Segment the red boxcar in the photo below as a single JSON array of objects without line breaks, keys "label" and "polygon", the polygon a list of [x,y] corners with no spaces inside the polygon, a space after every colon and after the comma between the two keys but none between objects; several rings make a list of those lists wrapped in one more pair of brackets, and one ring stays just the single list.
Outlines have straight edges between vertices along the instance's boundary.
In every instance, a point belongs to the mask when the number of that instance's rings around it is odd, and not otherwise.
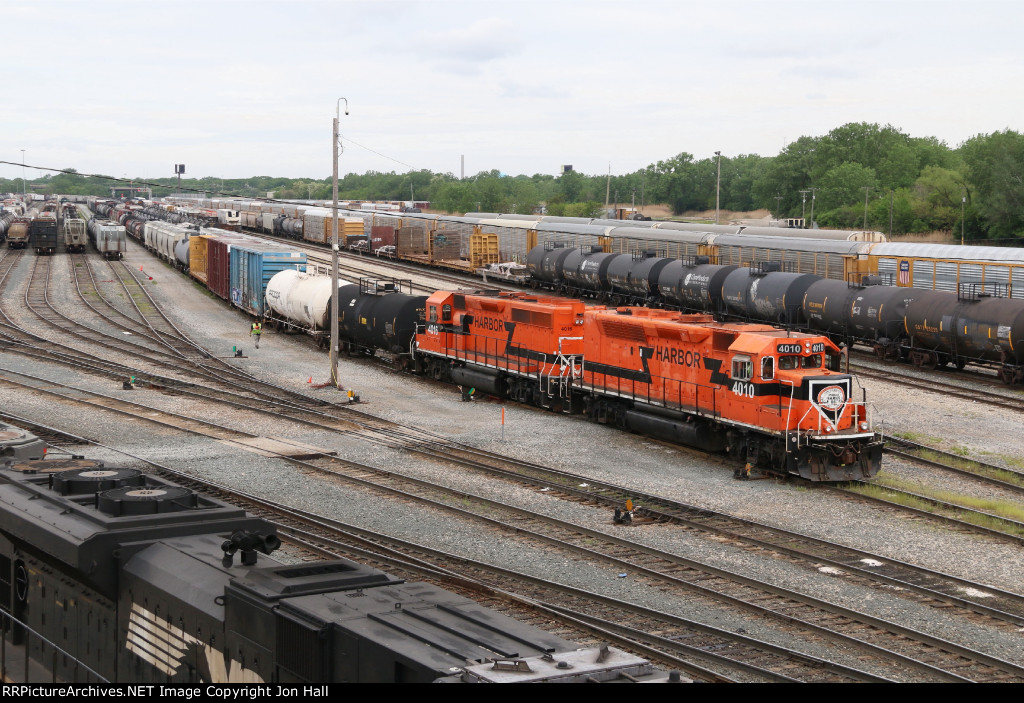
[{"label": "red boxcar", "polygon": [[230,298],[230,245],[234,240],[221,236],[209,240],[207,252],[207,285],[211,291],[219,297],[226,300]]}]

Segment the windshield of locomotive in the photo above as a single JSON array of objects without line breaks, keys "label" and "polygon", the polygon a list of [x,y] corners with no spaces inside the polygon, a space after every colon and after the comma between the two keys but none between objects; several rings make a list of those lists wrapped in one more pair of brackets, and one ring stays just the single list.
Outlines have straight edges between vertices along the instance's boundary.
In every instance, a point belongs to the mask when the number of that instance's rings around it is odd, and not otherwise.
[{"label": "windshield of locomotive", "polygon": [[812,355],[801,357],[801,367],[806,369],[809,368],[820,368],[822,364],[822,355],[818,354],[812,354]]},{"label": "windshield of locomotive", "polygon": [[822,363],[822,357],[819,353],[807,356],[789,355],[783,355],[779,357],[779,370],[794,370],[800,368],[808,369],[809,368],[820,368]]}]

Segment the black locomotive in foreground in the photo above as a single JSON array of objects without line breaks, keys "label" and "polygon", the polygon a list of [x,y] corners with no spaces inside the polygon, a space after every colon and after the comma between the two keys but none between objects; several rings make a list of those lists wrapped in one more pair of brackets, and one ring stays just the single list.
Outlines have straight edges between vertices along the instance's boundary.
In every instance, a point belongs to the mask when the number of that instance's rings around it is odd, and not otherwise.
[{"label": "black locomotive in foreground", "polygon": [[[479,682],[680,680],[653,668],[647,660],[610,648],[577,649],[574,644],[427,583],[405,583],[377,570],[346,560],[285,565],[266,556],[281,544],[272,526],[240,509],[130,469],[106,467],[96,462],[16,459],[0,465],[0,618],[3,624],[5,678],[24,683],[57,682],[176,683]],[[31,666],[12,665],[16,652],[28,653]]]}]

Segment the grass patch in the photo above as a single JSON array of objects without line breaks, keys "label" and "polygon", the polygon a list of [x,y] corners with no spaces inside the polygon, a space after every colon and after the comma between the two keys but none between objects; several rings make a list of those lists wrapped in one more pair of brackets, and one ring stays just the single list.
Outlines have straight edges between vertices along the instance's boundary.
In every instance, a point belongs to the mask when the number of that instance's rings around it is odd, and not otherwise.
[{"label": "grass patch", "polygon": [[1000,462],[1011,468],[1014,468],[1024,470],[1024,457],[1016,455],[1005,455],[987,451],[983,451],[980,453],[991,457],[995,460]]},{"label": "grass patch", "polygon": [[921,496],[996,515],[1020,522],[1024,522],[1024,504],[1001,500],[971,496],[944,490],[934,489],[924,484],[894,476],[881,474],[875,478],[875,484],[883,488],[887,487],[915,493]]},{"label": "grass patch", "polygon": [[[1010,504],[1003,501],[976,498],[955,494],[945,491],[933,491],[927,497],[961,506],[970,509],[983,511],[992,515],[946,508],[929,502],[925,497],[921,497],[892,492],[882,485],[870,484],[863,484],[850,488],[852,492],[883,500],[940,516],[947,517],[977,526],[1015,536],[1024,536],[1024,528],[1004,521],[1000,517],[1019,522],[1024,514],[1024,506]],[[925,496],[923,486],[902,489],[911,490]]]},{"label": "grass patch", "polygon": [[939,452],[926,449],[907,452],[924,460],[931,461],[965,471],[980,476],[1019,486],[1024,486],[1024,477],[1012,471],[989,466],[966,456],[966,450],[961,447],[954,457]]},{"label": "grass patch", "polygon": [[944,441],[942,438],[923,434],[918,432],[909,432],[894,432],[890,433],[891,436],[917,443],[940,444]]}]

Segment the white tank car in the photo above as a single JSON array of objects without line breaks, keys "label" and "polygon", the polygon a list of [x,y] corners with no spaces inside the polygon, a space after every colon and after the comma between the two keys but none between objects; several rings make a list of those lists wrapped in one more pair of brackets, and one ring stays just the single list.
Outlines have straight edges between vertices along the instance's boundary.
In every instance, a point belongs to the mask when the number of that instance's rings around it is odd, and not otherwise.
[{"label": "white tank car", "polygon": [[[328,313],[331,299],[331,277],[311,274],[291,269],[278,272],[268,282],[266,292],[266,302],[273,312],[296,326],[311,330],[326,329],[329,325]],[[350,283],[339,279],[339,288]]]}]

